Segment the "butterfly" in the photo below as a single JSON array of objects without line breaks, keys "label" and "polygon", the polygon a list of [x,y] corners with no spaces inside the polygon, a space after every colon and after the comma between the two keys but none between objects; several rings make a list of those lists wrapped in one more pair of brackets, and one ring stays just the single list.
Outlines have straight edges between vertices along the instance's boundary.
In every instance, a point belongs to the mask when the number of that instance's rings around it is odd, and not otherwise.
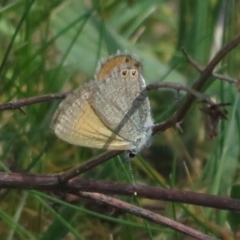
[{"label": "butterfly", "polygon": [[85,85],[79,87],[65,98],[61,103],[53,116],[52,125],[53,130],[58,137],[63,140],[76,145],[94,148],[112,150],[127,150],[131,158],[142,149],[145,145],[149,145],[151,139],[153,122],[151,115],[150,105],[147,94],[145,81],[142,75],[142,63],[128,53],[118,53],[110,57],[104,61],[101,61],[98,65],[94,79]]}]

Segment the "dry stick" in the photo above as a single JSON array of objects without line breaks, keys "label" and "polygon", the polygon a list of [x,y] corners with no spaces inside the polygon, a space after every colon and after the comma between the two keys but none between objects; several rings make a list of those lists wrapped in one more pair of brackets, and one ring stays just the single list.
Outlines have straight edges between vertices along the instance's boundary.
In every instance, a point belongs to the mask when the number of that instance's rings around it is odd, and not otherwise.
[{"label": "dry stick", "polygon": [[[204,68],[197,63],[189,56],[184,48],[183,47],[182,51],[189,63],[197,70],[201,73],[204,69]],[[212,77],[214,77],[221,80],[225,81],[232,84],[233,82],[233,84],[237,84],[238,81],[234,79],[227,76],[221,75],[222,74],[212,73]]]},{"label": "dry stick", "polygon": [[75,193],[81,191],[95,192],[125,196],[134,196],[134,192],[136,191],[138,196],[151,199],[167,201],[190,204],[199,206],[212,207],[218,209],[234,211],[240,211],[240,201],[238,200],[227,197],[223,197],[189,191],[185,191],[174,189],[168,189],[142,185],[137,185],[135,186],[121,183],[86,179],[75,178],[64,183],[60,182],[58,176],[54,174],[37,174],[15,173],[2,173],[0,175],[0,188],[13,189],[32,189],[44,191],[48,191],[70,193]]},{"label": "dry stick", "polygon": [[0,104],[0,111],[16,109],[18,109],[24,106],[30,105],[42,102],[51,101],[57,99],[62,99],[69,95],[69,92],[65,93],[49,94],[38,96],[32,97],[24,99],[19,100],[15,100],[4,104]]},{"label": "dry stick", "polygon": [[[208,78],[212,76],[212,73],[214,69],[221,60],[232,50],[240,43],[240,35],[237,36],[237,37],[226,45],[217,53],[204,70],[202,70],[200,76],[193,85],[192,89],[196,91],[200,91],[208,79]],[[153,134],[156,134],[157,132],[166,130],[168,128],[173,126],[182,121],[187,112],[192,104],[195,98],[192,94],[188,93],[185,98],[185,99],[183,103],[180,107],[178,111],[174,114],[175,115],[164,122],[156,125],[153,128]]]},{"label": "dry stick", "polygon": [[240,201],[238,200],[225,197],[216,196],[202,193],[188,191],[184,191],[175,189],[167,189],[156,187],[141,185],[137,185],[135,186],[127,184],[109,182],[105,181],[85,180],[83,179],[75,178],[70,180],[67,184],[63,186],[62,190],[65,192],[69,190],[72,191],[80,191],[97,192],[118,195],[136,196],[133,194],[135,190],[138,196],[145,198],[151,199],[168,201],[182,203],[186,203],[199,206],[211,207],[219,209],[227,210],[231,210],[240,211]]},{"label": "dry stick", "polygon": [[[16,100],[7,103],[1,104],[0,105],[0,111],[17,109],[21,109],[24,106],[26,106],[42,102],[51,101],[55,100],[56,99],[62,99],[66,97],[72,92],[68,92],[66,93],[49,94],[38,96],[32,97],[24,99]],[[151,90],[161,88],[168,88],[173,89],[179,91],[181,90],[193,95],[200,100],[203,100],[207,102],[211,105],[215,103],[211,99],[205,95],[194,90],[186,86],[176,83],[164,82],[160,82],[162,83],[154,83],[150,84],[147,86],[147,90]]]},{"label": "dry stick", "polygon": [[79,196],[86,198],[109,205],[115,208],[120,209],[131,214],[151,221],[152,222],[159,224],[188,235],[201,240],[211,240],[216,239],[204,234],[185,225],[150,211],[133,205],[122,201],[118,199],[104,195],[99,193],[79,192]]},{"label": "dry stick", "polygon": [[[10,101],[10,102],[2,104],[0,104],[0,111],[10,110],[19,109],[25,106],[31,105],[43,102],[66,98],[71,92],[67,92],[65,93],[59,93],[49,94],[38,96],[23,99]],[[209,98],[205,95],[195,90],[183,85],[176,83],[165,82],[161,82],[159,83],[155,83],[149,84],[146,88],[148,89],[146,90],[151,90],[159,88],[168,88],[176,90],[180,90],[185,91],[190,94],[200,99],[202,99],[206,101],[211,105],[212,104],[210,98]],[[218,76],[218,78],[227,81],[231,83],[237,83],[237,80],[218,74],[212,74],[212,76]]]},{"label": "dry stick", "polygon": [[71,179],[93,168],[98,165],[107,161],[115,156],[116,156],[123,152],[124,151],[106,151],[108,152],[104,152],[104,153],[92,158],[92,159],[82,164],[72,168],[68,170],[58,174],[57,175],[61,183],[66,182]]},{"label": "dry stick", "polygon": [[177,83],[165,82],[162,82],[158,83],[153,83],[149,84],[146,88],[148,91],[153,90],[155,90],[161,88],[167,88],[174,89],[178,91],[186,91],[187,93],[192,95],[196,97],[200,101],[208,103],[209,105],[213,105],[217,104],[213,101],[207,96],[193,89],[183,85]]}]

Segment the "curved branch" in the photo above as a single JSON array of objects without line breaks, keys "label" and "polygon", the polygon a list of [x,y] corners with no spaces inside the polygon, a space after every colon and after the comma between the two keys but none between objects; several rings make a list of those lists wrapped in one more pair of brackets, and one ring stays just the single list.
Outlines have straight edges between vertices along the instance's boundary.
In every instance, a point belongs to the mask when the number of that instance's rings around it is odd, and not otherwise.
[{"label": "curved branch", "polygon": [[193,237],[197,239],[206,240],[211,240],[215,239],[196,230],[178,222],[165,217],[148,210],[133,205],[122,201],[118,199],[101,194],[97,193],[84,192],[80,192],[78,195],[82,197],[86,198],[109,205],[122,211],[127,212],[131,214],[148,220],[155,223],[159,224],[188,235]]}]

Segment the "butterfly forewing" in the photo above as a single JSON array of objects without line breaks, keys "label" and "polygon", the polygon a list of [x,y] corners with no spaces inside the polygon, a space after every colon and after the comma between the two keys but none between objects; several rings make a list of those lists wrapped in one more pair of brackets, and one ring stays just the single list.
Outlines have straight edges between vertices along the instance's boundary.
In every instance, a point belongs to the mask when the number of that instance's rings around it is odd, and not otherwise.
[{"label": "butterfly forewing", "polygon": [[127,75],[123,77],[120,70],[116,71],[111,75],[104,81],[99,81],[95,83],[92,87],[93,96],[91,104],[104,123],[115,133],[120,135],[122,137],[127,141],[132,142],[136,145],[137,143],[137,139],[142,137],[145,133],[145,126],[147,115],[143,113],[150,110],[150,109],[145,88],[144,81],[139,74],[133,77],[129,74],[131,70],[127,69]]},{"label": "butterfly forewing", "polygon": [[[86,85],[84,90],[78,89],[68,96],[61,104],[58,109],[53,118],[53,122],[52,126],[56,135],[60,138],[72,144],[89,147],[98,148],[103,148],[112,150],[127,149],[134,147],[118,135],[112,135],[112,131],[108,128],[106,126],[95,112],[89,103],[89,99],[91,98],[91,93]],[[111,140],[111,144],[106,144],[109,139]]]}]

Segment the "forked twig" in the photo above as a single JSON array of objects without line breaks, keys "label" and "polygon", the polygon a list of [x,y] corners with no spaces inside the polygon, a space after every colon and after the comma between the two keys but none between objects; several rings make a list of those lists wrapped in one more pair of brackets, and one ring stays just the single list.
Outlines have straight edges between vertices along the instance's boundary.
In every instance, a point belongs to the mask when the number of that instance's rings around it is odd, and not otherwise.
[{"label": "forked twig", "polygon": [[[194,68],[200,72],[200,73],[204,71],[204,68],[201,66],[195,61],[191,58],[184,48],[182,48],[182,51],[188,61]],[[234,79],[227,76],[222,75],[217,73],[212,73],[212,77],[216,77],[214,78],[219,79],[225,81],[229,83],[237,84],[238,81]]]},{"label": "forked twig", "polygon": [[[239,45],[240,41],[240,35],[238,35],[238,36],[222,48],[213,58],[206,67],[202,70],[200,75],[199,77],[192,86],[192,89],[196,91],[201,91],[202,88],[208,79],[212,76],[213,72],[214,69],[221,60],[232,50]],[[164,122],[159,124],[156,124],[153,128],[153,132],[154,134],[160,131],[164,131],[170,127],[174,126],[178,123],[182,121],[187,112],[191,106],[195,98],[193,95],[188,93],[184,99],[183,103],[181,105],[176,113],[170,118]]]}]

